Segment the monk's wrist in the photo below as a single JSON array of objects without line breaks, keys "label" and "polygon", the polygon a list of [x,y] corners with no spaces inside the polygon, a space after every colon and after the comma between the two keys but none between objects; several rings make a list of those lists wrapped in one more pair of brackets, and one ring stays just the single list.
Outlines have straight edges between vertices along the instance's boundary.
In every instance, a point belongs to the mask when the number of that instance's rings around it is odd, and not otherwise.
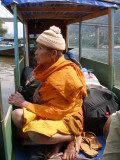
[{"label": "monk's wrist", "polygon": [[30,103],[28,101],[24,101],[22,104],[23,109],[24,108],[27,108],[27,105],[28,107]]}]

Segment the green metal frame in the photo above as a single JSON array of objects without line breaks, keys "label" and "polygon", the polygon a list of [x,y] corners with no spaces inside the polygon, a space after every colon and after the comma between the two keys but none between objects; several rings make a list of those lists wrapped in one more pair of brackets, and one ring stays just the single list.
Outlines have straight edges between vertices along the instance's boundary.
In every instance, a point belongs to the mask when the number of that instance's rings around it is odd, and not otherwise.
[{"label": "green metal frame", "polygon": [[107,87],[108,87],[108,77],[109,71],[108,73],[109,69],[109,65],[104,63],[89,59],[85,58],[82,57],[81,60],[81,65],[86,68],[89,69],[93,69],[93,72],[96,76],[97,77],[101,84]]},{"label": "green metal frame", "polygon": [[109,12],[108,17],[109,15],[108,19],[109,17],[109,63],[108,61],[109,65],[109,69],[108,80],[108,87],[111,91],[113,89],[114,83],[114,12],[115,12],[114,8],[109,8],[108,14]]},{"label": "green metal frame", "polygon": [[11,119],[12,107],[13,106],[9,107],[8,113],[7,111],[6,117],[4,117],[3,112],[2,98],[1,89],[1,82],[0,85],[0,160],[11,160],[12,158],[13,151],[12,148],[12,126]]},{"label": "green metal frame", "polygon": [[114,86],[112,90],[117,96],[120,101],[120,88],[118,88]]},{"label": "green metal frame", "polygon": [[13,139],[12,134],[12,119],[11,118],[13,107],[11,106],[10,105],[7,113],[7,117],[6,115],[5,120],[6,123],[4,123],[5,133],[6,147],[7,160],[11,160],[12,156],[13,152],[12,154],[13,150],[13,142],[12,137]]},{"label": "green metal frame", "polygon": [[2,100],[1,85],[1,80],[0,82],[0,159],[2,160],[6,160],[7,159],[6,155],[7,157],[6,153],[5,140],[5,133],[4,122],[3,109],[2,104]]}]

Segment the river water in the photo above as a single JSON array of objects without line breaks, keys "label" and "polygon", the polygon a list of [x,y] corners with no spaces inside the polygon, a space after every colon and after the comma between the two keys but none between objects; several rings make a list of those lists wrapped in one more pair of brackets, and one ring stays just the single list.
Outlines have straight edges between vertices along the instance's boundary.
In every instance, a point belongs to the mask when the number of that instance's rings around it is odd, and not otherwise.
[{"label": "river water", "polygon": [[12,57],[6,57],[0,56],[0,74],[1,90],[2,98],[3,112],[5,117],[6,114],[9,106],[8,102],[8,98],[10,94],[15,92],[14,77],[14,58]]},{"label": "river water", "polygon": [[[1,88],[3,108],[4,115],[6,115],[9,106],[8,102],[8,98],[10,94],[15,92],[14,81],[14,57],[6,57],[0,56],[0,74]],[[107,63],[108,63],[108,49],[103,49],[83,48],[82,51],[82,56],[92,59],[100,61]],[[120,49],[115,49],[115,85],[119,87],[120,89],[120,70]],[[75,54],[75,55],[78,60],[78,55],[79,51],[78,48],[76,48],[70,51]]]},{"label": "river water", "polygon": [[[109,64],[108,63],[108,48],[97,48],[99,49],[93,48],[82,48],[82,56],[90,59],[96,60],[101,62]],[[120,88],[120,45],[119,48],[115,48],[114,51],[114,59],[115,69],[115,73],[114,77],[115,75],[114,79],[115,77],[114,85],[119,88]],[[78,59],[79,51],[79,49],[77,48],[74,49],[70,51],[76,56],[76,59]]]}]

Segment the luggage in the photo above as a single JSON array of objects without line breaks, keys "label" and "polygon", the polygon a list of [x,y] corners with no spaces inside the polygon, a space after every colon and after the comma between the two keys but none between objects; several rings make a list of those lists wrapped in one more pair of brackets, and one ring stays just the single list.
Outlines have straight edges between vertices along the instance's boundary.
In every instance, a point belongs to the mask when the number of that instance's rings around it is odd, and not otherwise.
[{"label": "luggage", "polygon": [[85,99],[84,100],[83,104],[84,122],[84,131],[89,131],[93,132],[97,135],[101,135],[103,132],[103,128],[106,121],[107,121],[108,116],[120,109],[120,103],[116,95],[111,91],[106,88],[94,86],[94,87],[89,88],[87,89],[88,97]]}]

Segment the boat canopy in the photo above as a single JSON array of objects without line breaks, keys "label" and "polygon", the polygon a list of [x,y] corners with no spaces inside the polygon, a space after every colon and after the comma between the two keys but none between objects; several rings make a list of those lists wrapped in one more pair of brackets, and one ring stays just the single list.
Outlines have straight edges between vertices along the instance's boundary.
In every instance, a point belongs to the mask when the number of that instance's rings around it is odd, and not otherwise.
[{"label": "boat canopy", "polygon": [[18,13],[19,16],[18,16],[21,21],[28,21],[31,19],[55,19],[64,21],[66,24],[75,23],[81,21],[87,20],[93,18],[95,18],[101,15],[102,16],[108,14],[108,8],[113,8],[118,9],[120,6],[116,3],[106,2],[98,0],[53,0],[55,1],[51,0],[2,0],[2,5],[6,6],[6,7],[10,12],[14,12],[13,11],[11,6],[15,4],[17,5]]},{"label": "boat canopy", "polygon": [[76,3],[84,5],[92,5],[104,7],[114,7],[118,8],[118,4],[117,6],[115,3],[108,1],[110,2],[107,2],[99,0],[53,0],[55,1],[51,0],[2,0],[2,5],[6,6],[7,5],[11,5],[12,3],[23,4],[30,3],[28,4],[32,5],[32,3],[47,2],[65,2],[66,3],[67,2]]}]

